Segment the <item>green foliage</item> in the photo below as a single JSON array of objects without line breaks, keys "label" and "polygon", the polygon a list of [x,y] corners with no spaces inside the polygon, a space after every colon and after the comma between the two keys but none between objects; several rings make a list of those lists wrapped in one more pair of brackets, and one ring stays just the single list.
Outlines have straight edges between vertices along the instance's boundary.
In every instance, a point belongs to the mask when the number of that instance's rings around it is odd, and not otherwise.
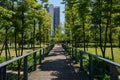
[{"label": "green foliage", "polygon": [[66,38],[66,37],[64,33],[62,28],[63,28],[62,24],[61,24],[56,28],[55,32],[54,39],[55,42],[59,43],[67,39]]},{"label": "green foliage", "polygon": [[2,7],[0,7],[0,18],[6,19],[4,18],[6,18],[10,19],[12,16],[12,15],[14,12],[6,9]]},{"label": "green foliage", "polygon": [[5,61],[5,57],[0,57],[0,63],[4,62]]},{"label": "green foliage", "polygon": [[105,73],[104,74],[105,70],[105,67],[102,65],[104,65],[103,61],[98,60],[100,59],[95,59],[94,57],[93,61],[94,69],[95,78],[100,79],[104,79]]},{"label": "green foliage", "polygon": [[48,0],[40,0],[44,3],[45,2],[48,2]]},{"label": "green foliage", "polygon": [[67,0],[62,2],[62,3],[66,5],[64,13],[65,13],[65,33],[67,37],[67,42],[71,44],[76,47],[84,43],[84,50],[86,50],[87,44],[92,42],[95,43],[96,46],[100,46],[101,48],[101,53],[105,58],[106,49],[107,45],[105,44],[110,43],[111,45],[110,44],[111,49],[111,55],[113,55],[112,46],[113,48],[115,42],[119,46],[120,41],[118,37],[119,37],[120,32],[119,28],[120,26],[119,22],[120,22],[119,18],[120,14],[119,2],[120,2],[119,0],[91,0],[79,0],[81,1],[73,0]]},{"label": "green foliage", "polygon": [[[8,57],[9,49],[9,48],[12,43],[12,46],[15,50],[16,56],[20,56],[24,53],[23,52],[24,45],[31,45],[29,46],[33,48],[33,44],[35,44],[39,42],[39,44],[44,43],[44,40],[50,37],[44,37],[47,36],[51,36],[47,33],[50,32],[51,20],[50,15],[49,15],[44,7],[42,7],[46,2],[47,4],[47,0],[43,0],[43,3],[39,3],[35,0],[1,0],[0,3],[0,35],[1,35],[0,39],[0,43],[3,43],[3,47],[2,47],[0,55],[5,48],[6,53],[5,51],[6,56],[5,54],[6,59]],[[45,30],[47,29],[48,31]],[[38,36],[40,37],[37,37]]]},{"label": "green foliage", "polygon": [[35,8],[38,6],[38,3],[34,0],[26,0],[23,2],[23,6],[24,5],[29,8],[29,7],[32,8],[30,7]]}]

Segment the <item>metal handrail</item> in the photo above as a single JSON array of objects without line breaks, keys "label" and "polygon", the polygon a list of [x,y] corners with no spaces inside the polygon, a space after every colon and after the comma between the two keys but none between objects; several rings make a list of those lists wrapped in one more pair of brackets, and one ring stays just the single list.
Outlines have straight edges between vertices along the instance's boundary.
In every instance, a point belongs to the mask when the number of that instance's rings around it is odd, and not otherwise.
[{"label": "metal handrail", "polygon": [[101,60],[106,62],[115,66],[120,67],[120,64],[117,63],[107,59],[93,54],[86,52],[85,52],[81,50],[79,51],[82,52],[82,53],[90,55]]},{"label": "metal handrail", "polygon": [[30,52],[18,57],[12,59],[4,62],[2,63],[0,63],[0,68],[4,66],[9,65],[9,64],[19,60],[23,58],[32,54],[39,51],[40,50],[44,49],[42,48],[39,49],[31,52]]},{"label": "metal handrail", "polygon": [[[118,72],[117,72],[116,67],[119,67],[120,68],[120,64],[117,63],[99,56],[84,51],[85,51],[79,50],[80,56],[79,56],[80,57],[79,60],[80,60],[80,69],[81,71],[84,71],[84,68],[83,68],[83,59],[85,59],[83,58],[83,55],[87,54],[89,58],[88,61],[89,61],[89,80],[94,80],[94,70],[93,70],[94,65],[93,65],[93,59],[91,59],[94,57],[95,58],[105,62],[104,62],[109,64],[109,68],[110,68],[110,80],[118,80]],[[69,50],[69,48],[72,48],[73,49],[74,47],[69,47],[69,46],[63,44],[63,47],[68,54],[70,52],[68,50]],[[72,54],[75,53],[75,51],[72,51]],[[71,52],[71,51],[70,51]]]},{"label": "metal handrail", "polygon": [[[36,60],[37,62],[36,54],[38,51],[40,54],[39,63],[41,63],[41,55],[41,51],[43,51],[43,58],[44,56],[44,55],[48,54],[49,51],[53,48],[54,44],[52,44],[46,47],[41,48],[37,50],[30,52],[18,57],[12,59],[4,62],[2,63],[0,63],[0,80],[7,80],[6,76],[7,78],[6,71],[6,66],[8,66],[10,64],[15,62],[16,61],[21,60],[19,59],[24,59],[24,63],[23,61],[24,65],[24,73],[23,78],[24,80],[28,80],[28,64],[27,66],[28,62],[28,58],[27,57],[32,54],[35,54],[33,55],[34,63],[33,61],[34,65],[33,63],[34,69],[35,71],[36,69],[36,65],[37,67]],[[48,49],[48,53],[47,51],[45,54],[44,49]],[[39,52],[39,51],[40,51],[40,52]]]}]

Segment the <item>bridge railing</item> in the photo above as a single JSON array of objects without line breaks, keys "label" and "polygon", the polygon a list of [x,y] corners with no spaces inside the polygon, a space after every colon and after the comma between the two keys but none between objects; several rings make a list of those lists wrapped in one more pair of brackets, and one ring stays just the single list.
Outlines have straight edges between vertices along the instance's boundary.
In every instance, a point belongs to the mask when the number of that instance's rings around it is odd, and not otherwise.
[{"label": "bridge railing", "polygon": [[120,64],[119,64],[108,59],[103,58],[99,56],[91,54],[92,53],[85,52],[81,50],[77,49],[73,47],[68,47],[70,46],[63,45],[63,48],[67,51],[68,55],[69,53],[71,57],[74,61],[75,60],[77,59],[74,57],[79,57],[80,69],[80,71],[84,71],[88,74],[89,78],[89,80],[95,80],[93,79],[104,80],[102,79],[109,80],[119,80],[119,74],[120,68]]},{"label": "bridge railing", "polygon": [[28,80],[28,78],[29,72],[34,71],[36,70],[37,64],[41,64],[41,63],[45,56],[49,53],[52,48],[53,48],[54,44],[48,46],[47,47],[41,48],[37,50],[30,52],[18,57],[12,59],[2,63],[0,63],[0,80]]}]

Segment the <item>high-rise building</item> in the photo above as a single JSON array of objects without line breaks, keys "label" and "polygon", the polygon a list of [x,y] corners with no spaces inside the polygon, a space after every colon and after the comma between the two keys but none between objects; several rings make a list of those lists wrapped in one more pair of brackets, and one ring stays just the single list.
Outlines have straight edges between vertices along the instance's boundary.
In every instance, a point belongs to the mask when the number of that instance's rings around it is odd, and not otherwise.
[{"label": "high-rise building", "polygon": [[60,23],[60,7],[57,7],[53,8],[55,7],[51,4],[50,4],[47,10],[51,17],[51,35],[54,34],[55,30],[58,26]]},{"label": "high-rise building", "polygon": [[51,19],[51,36],[53,34],[54,30],[53,26],[54,28],[54,6],[51,4],[50,4],[47,10],[48,10],[49,15],[50,13]]},{"label": "high-rise building", "polygon": [[55,7],[54,10],[54,32],[55,30],[59,25],[60,23],[60,7]]}]

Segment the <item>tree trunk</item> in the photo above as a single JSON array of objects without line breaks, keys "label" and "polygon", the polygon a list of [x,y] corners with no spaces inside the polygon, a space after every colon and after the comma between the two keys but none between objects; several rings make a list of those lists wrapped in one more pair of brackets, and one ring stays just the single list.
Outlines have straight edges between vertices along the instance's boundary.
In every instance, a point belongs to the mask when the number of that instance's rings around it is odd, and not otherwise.
[{"label": "tree trunk", "polygon": [[2,48],[0,52],[0,56],[1,56],[4,49],[5,43],[4,41]]},{"label": "tree trunk", "polygon": [[41,22],[39,22],[39,36],[40,34],[39,39],[39,43],[41,49]]},{"label": "tree trunk", "polygon": [[87,52],[88,50],[89,42],[87,40]]},{"label": "tree trunk", "polygon": [[5,52],[6,62],[8,59],[8,52],[7,51],[8,47],[7,49],[8,45],[8,29],[6,27],[6,30],[5,35],[6,33],[5,38]]},{"label": "tree trunk", "polygon": [[105,58],[106,47],[107,41],[107,34],[108,30],[109,20],[107,18],[106,28],[105,33],[105,37],[104,45],[103,48],[104,46],[103,54]]},{"label": "tree trunk", "polygon": [[23,55],[23,51],[24,41],[24,26],[25,28],[24,23],[24,15],[23,8],[23,4],[22,7],[22,32],[21,33],[22,39],[21,44],[22,42],[21,51],[21,55]]},{"label": "tree trunk", "polygon": [[97,39],[97,34],[96,36],[97,32],[96,31],[95,36],[95,50],[96,56],[98,54],[97,51],[98,42]]},{"label": "tree trunk", "polygon": [[46,40],[47,46],[49,43],[49,32],[47,28],[47,33]]},{"label": "tree trunk", "polygon": [[[102,54],[103,58],[105,58],[105,46],[103,48],[102,42],[103,44],[102,39],[102,25],[101,27],[102,21],[102,10],[101,12],[102,8],[102,2],[103,1],[99,0],[99,4],[100,12],[100,20],[99,24],[100,30],[100,47]],[[106,26],[105,37],[106,38],[106,33],[107,35],[106,30],[107,32],[107,27]],[[106,40],[105,41],[105,45],[106,45]]]},{"label": "tree trunk", "polygon": [[84,40],[83,38],[84,42],[83,40],[84,43],[84,51],[86,51],[86,47],[85,43],[86,44],[85,40],[86,42],[85,37],[85,23],[83,21],[83,36]]},{"label": "tree trunk", "polygon": [[114,60],[113,48],[112,41],[112,28],[111,21],[112,9],[112,0],[110,0],[110,20],[109,18],[110,22],[109,25],[110,23],[110,39],[111,51],[112,60]]},{"label": "tree trunk", "polygon": [[19,60],[17,61],[18,69],[18,76],[17,80],[21,80],[20,77],[21,65],[21,60]]},{"label": "tree trunk", "polygon": [[[13,49],[15,49],[15,53],[16,57],[18,57],[17,48],[17,28],[15,24],[15,21],[13,19],[13,25],[15,29],[14,34],[14,40],[15,40],[14,44],[15,48]],[[12,0],[12,11],[14,11],[14,0]],[[12,18],[14,19],[14,14],[12,14]]]},{"label": "tree trunk", "polygon": [[120,49],[120,35],[118,35],[118,45]]},{"label": "tree trunk", "polygon": [[[23,4],[22,5],[22,27],[21,36],[22,40],[21,41],[21,51],[20,56],[23,55],[23,51],[24,41],[24,17]],[[18,62],[18,80],[20,80],[20,76],[21,66],[21,61],[23,60],[18,60],[17,64]],[[22,1],[23,3],[23,0]]]},{"label": "tree trunk", "polygon": [[18,57],[17,48],[17,30],[15,26],[15,37],[14,35],[15,39],[15,51],[16,57]]},{"label": "tree trunk", "polygon": [[33,35],[33,52],[35,49],[35,21],[34,19],[34,24]]},{"label": "tree trunk", "polygon": [[[14,44],[15,46],[15,51],[16,57],[20,56],[20,54],[18,54],[17,45],[17,27],[18,26],[14,25],[15,29],[14,33],[15,32],[14,38],[15,42]],[[17,67],[18,72],[17,76],[17,80],[20,80],[20,60],[18,60],[17,63],[18,66]],[[14,6],[14,2],[12,2],[13,4]],[[13,9],[14,11],[14,7],[12,7]],[[14,24],[16,23],[14,22],[13,22]],[[14,19],[14,16],[13,17]],[[20,52],[19,51],[19,53],[20,53]]]}]

